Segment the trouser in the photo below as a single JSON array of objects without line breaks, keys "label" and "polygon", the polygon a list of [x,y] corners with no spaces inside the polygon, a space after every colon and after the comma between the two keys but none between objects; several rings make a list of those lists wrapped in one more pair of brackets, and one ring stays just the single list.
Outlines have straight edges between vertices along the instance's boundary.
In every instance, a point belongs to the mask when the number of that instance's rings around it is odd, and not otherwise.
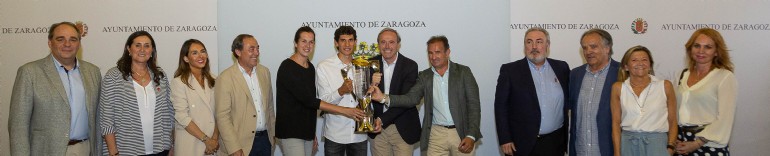
[{"label": "trouser", "polygon": [[429,145],[428,144],[427,154],[430,156],[437,155],[468,156],[475,156],[475,146],[472,151],[468,153],[463,153],[459,151],[459,146],[461,142],[462,138],[460,138],[455,128],[448,128],[443,126],[437,125],[433,125],[430,132]]},{"label": "trouser", "polygon": [[279,140],[283,155],[288,156],[312,156],[313,142],[311,139],[310,141],[296,138],[289,138],[285,139],[279,139]]},{"label": "trouser", "polygon": [[324,149],[324,155],[329,156],[366,156],[367,154],[367,141],[361,141],[363,142],[345,144],[337,143],[331,140],[325,138]]},{"label": "trouser", "polygon": [[372,140],[371,145],[372,151],[372,155],[377,156],[412,156],[414,151],[413,146],[409,144],[404,141],[399,133],[396,125],[392,124],[386,128],[378,135]]}]

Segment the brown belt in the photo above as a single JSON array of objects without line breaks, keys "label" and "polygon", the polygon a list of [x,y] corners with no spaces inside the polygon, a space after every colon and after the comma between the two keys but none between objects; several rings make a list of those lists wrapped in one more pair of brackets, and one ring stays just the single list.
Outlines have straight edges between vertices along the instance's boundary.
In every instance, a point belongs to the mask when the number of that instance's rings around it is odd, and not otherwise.
[{"label": "brown belt", "polygon": [[88,139],[84,139],[82,140],[69,140],[68,145],[69,146],[77,144],[87,140]]}]

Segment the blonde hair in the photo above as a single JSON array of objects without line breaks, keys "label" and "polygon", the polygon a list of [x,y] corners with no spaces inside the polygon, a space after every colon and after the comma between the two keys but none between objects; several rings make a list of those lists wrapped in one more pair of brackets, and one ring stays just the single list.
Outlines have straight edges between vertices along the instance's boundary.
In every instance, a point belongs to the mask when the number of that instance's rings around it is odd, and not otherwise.
[{"label": "blonde hair", "polygon": [[[639,51],[644,52],[648,55],[650,64],[650,69],[649,74],[654,75],[654,69],[652,68],[654,64],[654,62],[653,58],[649,49],[643,46],[639,45],[632,47],[626,51],[622,59],[620,65],[622,70],[627,64],[628,64],[632,53]],[[626,70],[623,70],[619,71],[618,73],[618,77],[617,82],[622,82],[629,78],[630,73]]]}]

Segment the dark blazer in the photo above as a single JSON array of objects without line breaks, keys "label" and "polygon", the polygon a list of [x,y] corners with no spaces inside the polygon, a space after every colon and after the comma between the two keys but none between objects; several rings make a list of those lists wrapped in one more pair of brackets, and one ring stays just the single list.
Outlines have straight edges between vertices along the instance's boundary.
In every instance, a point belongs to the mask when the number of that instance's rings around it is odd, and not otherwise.
[{"label": "dark blazer", "polygon": [[[517,150],[513,155],[529,155],[535,145],[539,133],[541,118],[539,103],[535,86],[529,66],[528,60],[525,58],[517,61],[505,64],[501,66],[496,89],[495,100],[495,115],[497,130],[499,144],[503,144],[513,142]],[[549,58],[547,60],[560,83],[563,91],[565,107],[562,111],[565,117],[563,125],[567,125],[568,120],[566,103],[568,92],[568,79],[570,71],[568,64],[566,62]],[[566,147],[567,141],[566,134],[564,135],[563,142]]]},{"label": "dark blazer", "polygon": [[[71,114],[69,100],[51,54],[44,58],[28,63],[18,68],[10,103],[8,125],[10,149],[9,155],[66,155],[71,123]],[[100,91],[101,75],[99,67],[86,61],[78,59],[80,73],[86,97],[84,102],[88,115],[90,150],[93,156],[98,153],[97,143],[101,141],[101,134],[98,134],[96,120],[97,107]]]},{"label": "dark blazer", "polygon": [[[606,79],[603,88],[596,118],[600,151],[602,156],[609,156],[613,155],[613,147],[611,135],[612,133],[610,103],[610,97],[612,84],[617,81],[617,75],[619,67],[619,63],[611,58]],[[569,80],[570,82],[568,101],[569,107],[572,111],[570,125],[570,132],[569,155],[574,156],[576,151],[575,147],[576,139],[576,135],[584,135],[582,134],[575,134],[576,123],[575,119],[580,112],[576,111],[576,107],[583,79],[586,72],[587,64],[572,69]]]},{"label": "dark blazer", "polygon": [[[401,136],[402,139],[408,144],[414,144],[420,140],[420,126],[419,115],[417,107],[393,107],[388,109],[387,112],[383,112],[384,108],[384,104],[374,101],[373,100],[374,118],[381,118],[383,129],[393,124],[397,125],[397,130]],[[390,83],[390,94],[399,95],[406,94],[412,86],[416,83],[418,67],[417,63],[411,59],[406,57],[399,53]],[[382,56],[380,55],[371,59],[374,60],[379,60],[380,67],[383,67]],[[384,89],[384,74],[382,80],[382,82],[377,86]],[[374,138],[380,133],[369,133],[370,138]]]},{"label": "dark blazer", "polygon": [[[480,130],[480,115],[481,111],[480,106],[479,89],[475,79],[469,67],[453,62],[449,62],[449,79],[448,94],[450,111],[460,138],[464,138],[467,136],[473,136],[478,142],[482,137]],[[417,82],[406,95],[390,95],[390,108],[397,107],[413,107],[418,104],[420,100],[424,98],[425,107],[423,125],[421,133],[421,150],[424,154],[428,148],[429,138],[432,124],[433,106],[433,78],[434,74],[431,68],[419,72]]]}]

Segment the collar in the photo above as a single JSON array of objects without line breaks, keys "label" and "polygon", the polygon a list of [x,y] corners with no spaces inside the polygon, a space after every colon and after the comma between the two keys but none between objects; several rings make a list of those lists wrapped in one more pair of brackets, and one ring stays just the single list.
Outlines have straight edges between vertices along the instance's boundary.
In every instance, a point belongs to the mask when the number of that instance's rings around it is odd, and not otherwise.
[{"label": "collar", "polygon": [[[246,75],[249,75],[246,71],[239,63],[240,62],[236,62],[236,65],[241,72],[242,73]],[[252,68],[251,73],[254,74],[255,74],[257,66],[256,68],[256,66]]]},{"label": "collar", "polygon": [[612,64],[612,60],[610,60],[607,65],[600,70],[596,73],[593,73],[591,70],[591,66],[589,65],[587,65],[585,69],[588,73],[595,74],[600,74],[607,71],[607,70]]},{"label": "collar", "polygon": [[[451,68],[451,66],[452,62],[448,60],[447,59],[448,64],[447,62],[447,69],[444,74],[448,74]],[[431,69],[435,75],[440,75],[437,71],[435,67],[431,66]]]},{"label": "collar", "polygon": [[[55,66],[58,68],[58,67],[62,67],[63,69],[63,66],[59,61],[54,58],[56,57],[51,56],[53,57],[51,57],[53,61]],[[78,69],[79,67],[79,62],[77,58],[75,60],[75,65],[72,70]],[[65,69],[66,71],[66,68]]]},{"label": "collar", "polygon": [[547,67],[550,67],[549,60],[548,62],[547,57],[545,61],[544,59],[544,64],[538,69],[536,65],[531,61],[529,59],[525,58],[526,61],[527,59],[527,62],[530,68],[539,71]]}]

